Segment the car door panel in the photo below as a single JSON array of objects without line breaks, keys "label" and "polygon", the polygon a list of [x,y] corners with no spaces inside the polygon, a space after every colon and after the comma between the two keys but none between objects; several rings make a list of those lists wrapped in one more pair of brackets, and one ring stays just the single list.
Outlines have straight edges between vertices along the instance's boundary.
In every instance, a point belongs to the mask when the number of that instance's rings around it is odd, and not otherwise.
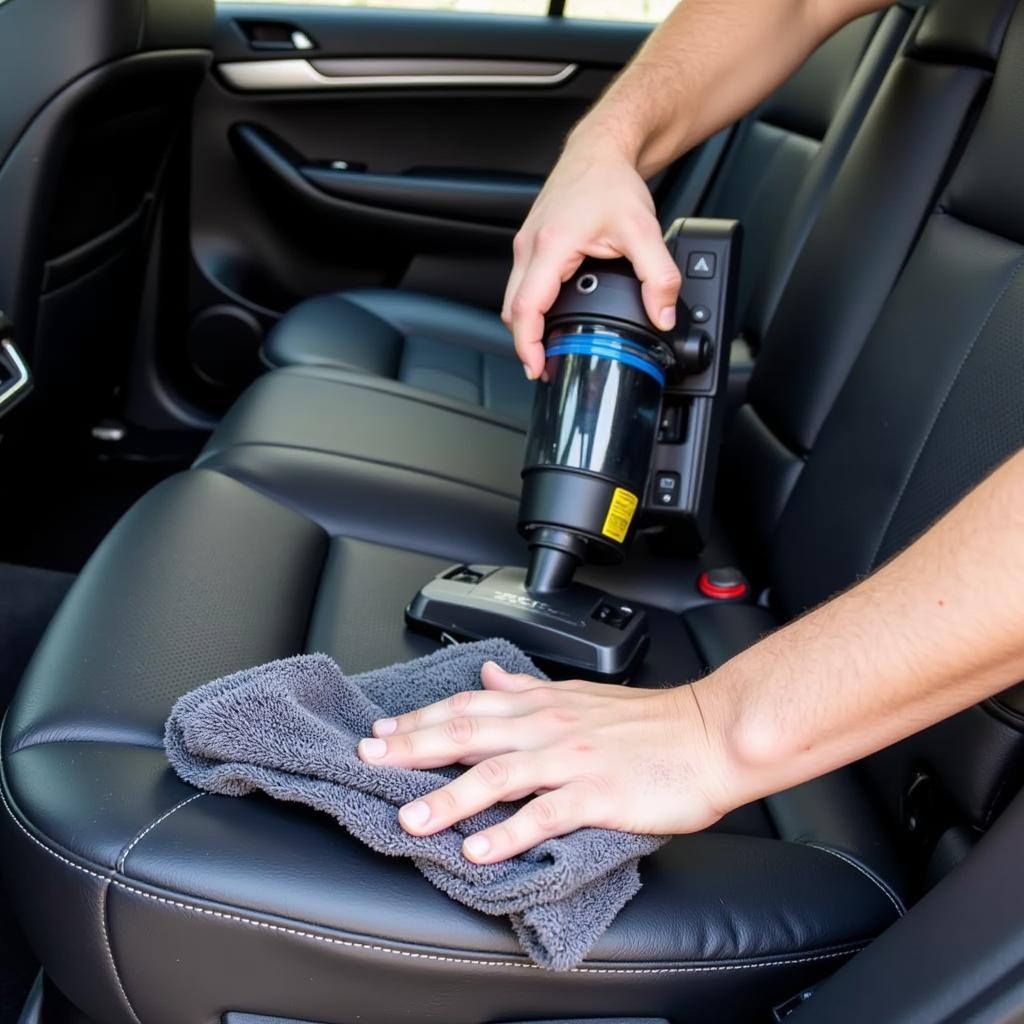
[{"label": "car door panel", "polygon": [[[197,100],[192,143],[190,320],[202,329],[189,335],[188,354],[196,399],[207,404],[228,398],[258,371],[258,337],[285,310],[307,295],[357,286],[393,286],[425,290],[492,308],[499,304],[511,261],[511,242],[572,126],[642,42],[651,26],[553,18],[353,9],[344,7],[230,3],[219,7],[215,61]],[[236,346],[232,353],[217,352],[217,322],[208,312],[230,307],[241,313],[222,334]],[[240,341],[238,327],[244,322],[252,339]]]},{"label": "car door panel", "polygon": [[[337,222],[339,228],[362,219],[367,227],[396,233],[398,242],[422,235],[423,245],[470,245],[487,237],[489,226],[514,228],[521,223],[540,189],[541,177],[444,169],[413,168],[403,174],[377,174],[355,169],[346,161],[338,165],[310,162],[267,131],[254,125],[237,125],[232,132],[233,147],[240,161],[280,194],[281,200]],[[464,229],[448,239],[449,227]],[[496,235],[503,242],[506,233],[502,231]]]}]

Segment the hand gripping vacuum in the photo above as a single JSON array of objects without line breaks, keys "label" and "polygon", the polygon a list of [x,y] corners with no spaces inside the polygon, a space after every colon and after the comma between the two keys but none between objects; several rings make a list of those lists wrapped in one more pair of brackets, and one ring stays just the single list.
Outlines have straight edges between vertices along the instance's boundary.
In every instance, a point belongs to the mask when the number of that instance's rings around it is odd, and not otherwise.
[{"label": "hand gripping vacuum", "polygon": [[644,310],[640,285],[627,261],[588,260],[563,287],[546,320],[546,369],[537,391],[527,443],[518,526],[530,549],[529,568],[459,565],[442,572],[419,592],[405,613],[411,627],[459,640],[503,636],[544,664],[592,678],[624,679],[638,667],[649,641],[644,611],[573,579],[579,564],[619,562],[638,524],[670,526],[698,550],[708,526],[732,331],[730,298],[739,246],[739,226],[729,221],[683,219],[672,226],[665,239],[685,279],[675,332],[662,332],[651,323]]}]

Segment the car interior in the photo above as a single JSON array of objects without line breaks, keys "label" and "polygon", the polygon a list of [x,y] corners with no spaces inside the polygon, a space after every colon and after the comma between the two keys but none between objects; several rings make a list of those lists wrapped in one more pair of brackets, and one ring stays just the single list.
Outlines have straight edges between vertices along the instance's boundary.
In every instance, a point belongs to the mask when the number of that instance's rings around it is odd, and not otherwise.
[{"label": "car interior", "polygon": [[[514,238],[572,126],[644,42],[650,23],[570,17],[559,0],[543,15],[203,0],[0,0],[0,698],[2,702],[0,1024],[516,1024],[752,1022],[1006,1022],[1024,1019],[1024,683],[844,769],[735,811],[705,832],[674,838],[640,864],[643,885],[576,969],[547,971],[525,956],[507,922],[451,901],[406,860],[378,856],[324,815],[257,795],[234,800],[196,790],[173,773],[164,750],[164,723],[176,699],[204,682],[277,658],[324,651],[351,674],[406,661],[489,631],[418,621],[416,595],[461,600],[490,573],[570,542],[522,529],[531,477],[523,468],[539,387],[525,379],[499,314]],[[769,100],[650,181],[660,219],[678,251],[697,362],[659,397],[630,544],[613,560],[578,557],[577,583],[618,616],[601,637],[644,623],[626,682],[655,688],[698,678],[891,559],[1024,442],[1024,4],[1016,0],[904,0],[840,29]],[[551,657],[552,675],[577,676],[582,662]],[[578,276],[574,302],[595,302]]]}]

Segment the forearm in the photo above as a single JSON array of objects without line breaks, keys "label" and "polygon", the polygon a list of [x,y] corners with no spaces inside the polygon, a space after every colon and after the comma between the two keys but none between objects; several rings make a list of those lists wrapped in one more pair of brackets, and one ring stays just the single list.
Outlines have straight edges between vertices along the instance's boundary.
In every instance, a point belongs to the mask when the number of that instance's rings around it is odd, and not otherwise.
[{"label": "forearm", "polygon": [[634,832],[675,833],[700,830],[733,808],[810,779],[869,754],[996,693],[1024,677],[1024,451],[1005,464],[908,549],[859,585],[767,638],[697,683],[657,691],[572,681],[553,685],[485,666],[484,689],[374,725],[374,736],[359,744],[364,761],[400,767],[427,768],[461,761],[475,766],[436,793],[401,810],[400,821],[413,835],[433,834],[493,804],[541,793],[507,821],[466,840],[466,855],[479,862],[495,862],[578,827],[599,826]]},{"label": "forearm", "polygon": [[719,734],[739,803],[794,785],[869,754],[969,706],[1024,678],[1024,455],[1012,458],[908,549],[857,586],[762,641],[695,685],[695,692],[713,731]]},{"label": "forearm", "polygon": [[688,149],[744,115],[791,75],[817,46],[845,22],[860,14],[887,6],[890,0],[682,0],[570,137],[566,148],[613,149],[632,163],[645,178],[657,173]]}]

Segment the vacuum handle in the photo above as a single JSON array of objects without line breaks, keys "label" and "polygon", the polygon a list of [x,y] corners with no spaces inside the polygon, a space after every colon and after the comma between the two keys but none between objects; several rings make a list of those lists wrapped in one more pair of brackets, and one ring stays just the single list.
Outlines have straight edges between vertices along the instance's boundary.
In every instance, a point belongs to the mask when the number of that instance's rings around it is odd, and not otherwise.
[{"label": "vacuum handle", "polygon": [[681,299],[690,327],[675,339],[676,372],[670,377],[662,400],[661,425],[643,505],[643,523],[684,526],[691,535],[686,547],[699,550],[710,528],[714,483],[727,390],[730,346],[735,333],[733,309],[742,233],[737,221],[683,217],[675,222],[666,234],[666,242],[683,276]]}]

